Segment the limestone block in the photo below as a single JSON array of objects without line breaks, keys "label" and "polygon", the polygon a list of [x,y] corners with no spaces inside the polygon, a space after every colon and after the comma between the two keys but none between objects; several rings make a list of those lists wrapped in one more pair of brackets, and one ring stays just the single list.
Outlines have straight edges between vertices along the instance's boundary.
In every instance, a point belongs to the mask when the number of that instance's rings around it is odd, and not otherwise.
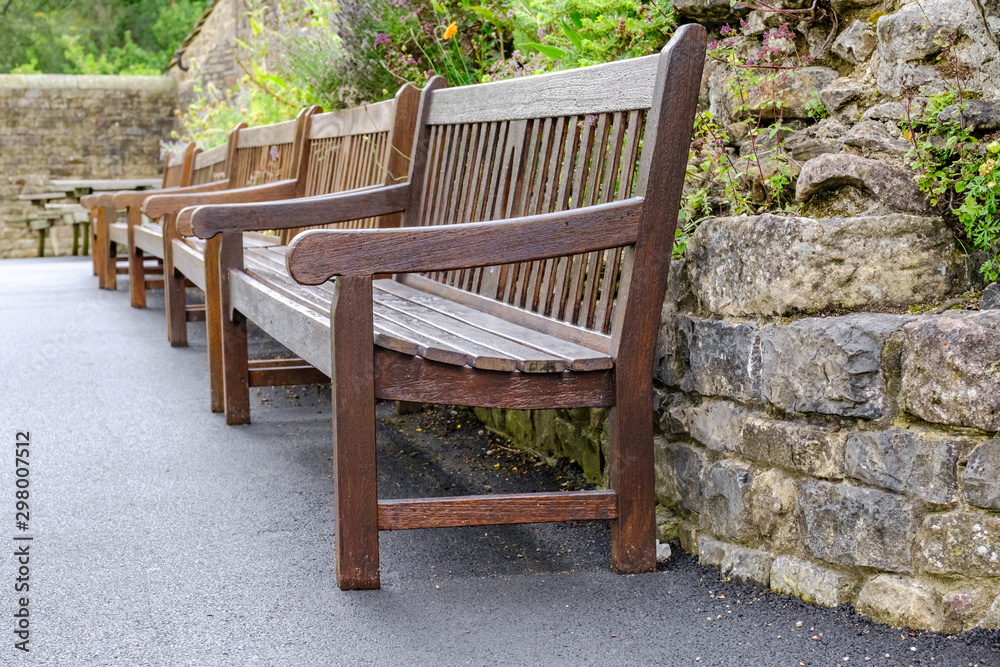
[{"label": "limestone block", "polygon": [[1000,518],[974,512],[951,512],[943,514],[931,514],[924,519],[920,534],[921,553],[923,558],[923,567],[926,571],[937,574],[955,574],[972,577],[1000,577]]},{"label": "limestone block", "polygon": [[700,512],[702,508],[702,483],[703,471],[706,467],[706,459],[703,450],[681,443],[672,443],[658,437],[654,443],[654,464],[656,472],[656,493],[659,501],[669,504],[679,505],[692,512]]},{"label": "limestone block", "polygon": [[833,44],[833,51],[842,58],[853,64],[859,64],[867,60],[877,47],[877,39],[874,31],[866,30],[866,24],[859,20],[855,20],[848,28],[842,31]]},{"label": "limestone block", "polygon": [[968,88],[994,99],[998,97],[996,82],[1000,76],[1000,56],[976,3],[947,0],[928,0],[924,2],[905,4],[896,11],[879,18],[876,27],[878,40],[879,64],[877,71],[877,84],[881,93],[893,97],[900,95],[904,83],[923,87],[924,94],[941,92],[947,84],[930,62],[943,48],[935,40],[940,31],[958,36],[957,54],[970,69]]},{"label": "limestone block", "polygon": [[719,396],[744,400],[759,397],[760,393],[760,354],[758,325],[751,323],[732,324],[717,320],[701,319],[684,315],[679,317],[678,325],[681,338],[685,347],[688,370],[679,383],[682,389],[708,396]]},{"label": "limestone block", "polygon": [[916,531],[916,523],[913,505],[899,496],[878,490],[841,483],[836,484],[820,480],[805,479],[799,495],[800,531],[807,547],[815,557],[840,565],[872,567],[897,572],[910,572],[911,551]]},{"label": "limestone block", "polygon": [[749,522],[748,499],[755,472],[748,464],[730,460],[723,460],[712,465],[706,472],[700,519],[701,530],[722,538],[736,540],[748,539],[752,534],[753,530]]},{"label": "limestone block", "polygon": [[991,432],[1000,431],[1000,310],[962,313],[955,311],[937,316],[925,317],[905,325],[902,358],[902,376],[901,391],[906,411],[930,422],[979,428]]},{"label": "limestone block", "polygon": [[951,440],[923,438],[911,431],[900,429],[891,429],[880,432],[860,432],[851,434],[847,441],[846,456],[846,468],[849,475],[860,480],[889,490],[919,497],[931,503],[944,504],[954,502],[957,498],[957,469],[959,445]]},{"label": "limestone block", "polygon": [[771,566],[774,559],[772,555],[766,551],[751,549],[731,544],[726,550],[720,566],[722,578],[742,584],[753,584],[767,588],[770,584],[770,576]]},{"label": "limestone block", "polygon": [[827,607],[834,607],[850,602],[853,580],[846,575],[801,559],[783,555],[775,559],[770,572],[770,587],[774,592],[799,598],[807,602]]},{"label": "limestone block", "polygon": [[966,501],[973,505],[988,509],[1000,510],[1000,440],[992,439],[984,442],[973,451],[969,458],[968,464],[964,473],[963,484]]},{"label": "limestone block", "polygon": [[876,621],[897,627],[905,627],[942,632],[946,630],[947,626],[939,595],[931,585],[920,580],[898,575],[880,574],[869,580],[861,589],[855,607],[857,613],[866,615]]},{"label": "limestone block", "polygon": [[788,421],[751,417],[745,423],[739,445],[739,453],[749,459],[770,463],[804,472],[817,477],[843,478],[843,465],[844,447],[848,433],[828,427]]},{"label": "limestone block", "polygon": [[687,266],[693,292],[703,309],[714,315],[732,317],[781,315],[811,309],[852,308],[880,303],[904,305],[936,301],[952,294],[964,277],[964,269],[951,231],[940,218],[896,214],[866,217],[813,219],[765,214],[761,216],[716,218],[703,222],[693,236],[687,250]]},{"label": "limestone block", "polygon": [[885,369],[898,363],[886,355],[886,341],[913,317],[871,313],[861,313],[842,317],[802,319],[784,327],[766,327],[761,334],[762,360],[762,392],[765,399],[785,410],[795,412],[811,412],[876,419],[886,414],[888,401]]},{"label": "limestone block", "polygon": [[980,303],[981,310],[995,310],[1000,309],[1000,284],[994,282],[988,285],[983,291]]},{"label": "limestone block", "polygon": [[913,171],[905,167],[897,166],[851,154],[843,153],[821,155],[808,161],[803,165],[796,184],[796,200],[802,202],[819,193],[846,185],[861,188],[894,209],[910,213],[928,213],[931,209],[926,197],[915,181]]}]

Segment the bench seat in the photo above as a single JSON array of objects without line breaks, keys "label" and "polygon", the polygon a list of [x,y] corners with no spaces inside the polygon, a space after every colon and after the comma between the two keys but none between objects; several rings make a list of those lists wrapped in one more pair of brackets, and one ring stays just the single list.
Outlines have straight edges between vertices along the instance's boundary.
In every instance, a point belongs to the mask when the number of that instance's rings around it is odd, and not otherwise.
[{"label": "bench seat", "polygon": [[[554,373],[611,369],[614,363],[608,353],[595,350],[517,324],[392,279],[381,279],[373,282],[374,315],[374,340],[378,347],[442,363],[503,372]],[[245,272],[231,274],[232,306],[255,322],[268,321],[267,330],[280,342],[302,352],[301,356],[329,376],[331,369],[330,346],[316,343],[329,340],[329,315],[336,285],[332,282],[306,288],[294,281],[285,268],[285,246],[247,248],[244,254]],[[268,315],[280,313],[285,319]],[[324,329],[323,335],[313,335]]]}]

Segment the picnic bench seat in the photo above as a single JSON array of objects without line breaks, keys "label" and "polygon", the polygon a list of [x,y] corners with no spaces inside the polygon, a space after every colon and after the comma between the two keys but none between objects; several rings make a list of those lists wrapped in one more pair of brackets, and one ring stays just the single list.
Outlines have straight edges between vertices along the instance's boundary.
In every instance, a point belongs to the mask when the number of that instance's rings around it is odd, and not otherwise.
[{"label": "picnic bench seat", "polygon": [[[610,520],[613,570],[625,573],[655,570],[655,511],[651,406],[654,351],[704,59],[706,29],[692,24],[680,27],[660,55],[569,71],[451,89],[434,77],[421,94],[408,183],[294,201],[194,208],[178,215],[178,228],[206,239],[219,239],[223,305],[223,359],[227,422],[249,422],[248,389],[256,370],[247,360],[246,323],[248,318],[332,380],[336,578],[342,590],[379,587],[379,530],[598,519]],[[609,407],[607,458],[609,490],[386,500],[378,499],[375,445],[375,399],[383,399],[517,409]],[[243,250],[244,231],[339,223],[395,213],[402,215],[400,228],[313,230],[292,238],[283,259],[277,247]]]},{"label": "picnic bench seat", "polygon": [[[240,131],[236,138],[236,156],[232,159],[236,174],[248,171],[242,167],[241,147],[254,143],[252,133],[257,129],[274,140],[293,147],[298,159],[290,180],[204,194],[162,194],[147,199],[143,206],[157,215],[173,215],[193,203],[262,202],[296,195],[307,196],[386,184],[404,179],[420,91],[410,83],[401,88],[393,99],[357,108],[321,113],[318,106],[307,110],[297,120],[294,139],[270,126]],[[223,393],[221,335],[221,278],[217,259],[218,243],[174,234],[171,242],[170,265],[175,275],[189,280],[206,293],[205,311],[208,322],[208,345],[212,411],[223,412]],[[265,235],[259,231],[243,234],[243,245],[247,252],[278,245],[301,230],[284,229],[281,235]],[[172,307],[167,309],[171,341],[186,340],[186,324]],[[368,225],[399,224],[396,216],[366,221]]]}]

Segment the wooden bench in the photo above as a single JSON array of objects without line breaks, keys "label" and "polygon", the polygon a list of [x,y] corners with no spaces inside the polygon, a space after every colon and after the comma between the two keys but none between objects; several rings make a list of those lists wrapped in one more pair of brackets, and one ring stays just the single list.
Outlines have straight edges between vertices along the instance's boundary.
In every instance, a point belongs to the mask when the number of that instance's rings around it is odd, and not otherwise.
[{"label": "wooden bench", "polygon": [[[145,200],[144,209],[154,215],[172,217],[183,208],[196,204],[265,202],[292,197],[305,197],[405,181],[419,98],[419,89],[409,83],[400,89],[394,99],[353,109],[321,113],[317,107],[300,116],[298,130],[301,134],[293,139],[298,157],[293,178],[272,183],[201,194],[157,194]],[[169,232],[171,242],[169,266],[178,283],[185,278],[205,292],[206,304],[200,314],[207,319],[208,347],[212,411],[223,412],[220,276],[218,258],[218,239],[204,240]],[[326,380],[308,364],[283,360],[278,364],[264,360],[257,363],[256,386],[290,384]],[[235,173],[241,173],[241,152],[262,141],[281,141],[285,138],[281,128],[266,127],[240,131],[236,137]],[[169,290],[168,325],[171,341],[187,340],[186,324],[196,312],[188,306],[187,317],[183,319],[171,300],[184,298],[179,289],[176,297]],[[281,235],[244,234],[243,243],[248,254],[279,244],[303,230],[285,229]],[[361,221],[361,226],[398,225],[398,215]],[[253,130],[260,130],[261,137],[254,139]]]},{"label": "wooden bench", "polygon": [[[142,197],[152,191],[129,191],[123,192],[101,192],[83,196],[80,200],[80,204],[91,211],[93,242],[93,252],[95,269],[101,289],[115,290],[117,286],[117,274],[126,272],[130,273],[131,289],[135,295],[135,282],[130,266],[119,266],[129,262],[133,247],[127,225],[117,223],[117,210],[111,202],[115,194],[126,194],[136,197]],[[163,174],[160,183],[160,188],[174,188],[187,185],[190,177],[191,159],[196,147],[192,143],[185,150],[168,154],[164,159]],[[118,258],[118,246],[130,248],[126,257]],[[115,181],[107,181],[105,185],[114,185]],[[133,183],[119,182],[118,185],[130,185]],[[144,282],[142,289],[146,287]]]},{"label": "wooden bench", "polygon": [[[610,519],[613,569],[624,574],[655,569],[655,514],[651,404],[654,351],[705,52],[705,28],[683,25],[660,55],[569,71],[453,89],[433,78],[422,94],[408,183],[355,193],[269,204],[201,207],[179,215],[178,226],[208,240],[221,235],[224,377],[227,421],[245,422],[249,419],[246,320],[251,320],[332,379],[336,573],[342,590],[379,587],[379,530],[598,519]],[[608,490],[388,500],[378,500],[375,445],[375,399],[522,409],[609,406]],[[241,235],[246,230],[342,222],[402,212],[401,228],[309,231],[293,238],[284,256],[267,247],[244,254]]]}]

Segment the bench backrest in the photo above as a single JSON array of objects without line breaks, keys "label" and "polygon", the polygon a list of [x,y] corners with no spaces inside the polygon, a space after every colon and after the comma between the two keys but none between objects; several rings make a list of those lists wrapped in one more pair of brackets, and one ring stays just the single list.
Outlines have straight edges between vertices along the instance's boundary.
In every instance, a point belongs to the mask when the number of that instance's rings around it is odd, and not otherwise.
[{"label": "bench backrest", "polygon": [[[419,89],[412,84],[405,84],[392,99],[356,108],[310,114],[307,122],[304,163],[305,169],[300,196],[322,195],[375,185],[389,185],[406,181],[420,95]],[[284,243],[305,229],[328,228],[365,228],[398,226],[399,216],[393,215],[316,227],[306,227],[282,230],[281,235]]]},{"label": "bench backrest", "polygon": [[[667,72],[668,52],[662,54],[562,72],[467,87],[437,89],[424,95],[411,175],[411,203],[402,220],[405,226],[441,225],[499,219],[559,211],[646,195],[661,186],[679,199],[698,89],[690,68],[701,67],[700,51],[684,62],[688,71]],[[606,347],[614,334],[616,314],[638,265],[663,267],[653,282],[665,282],[666,264],[657,257],[636,257],[631,246],[514,265],[494,266],[401,278],[487,310],[513,306],[524,324],[593,345]],[[670,253],[678,204],[671,200],[640,233],[639,252]],[[697,39],[679,40],[680,47],[694,53]],[[651,172],[652,160],[662,163]]]},{"label": "bench backrest", "polygon": [[297,158],[301,149],[301,139],[297,135],[307,111],[303,110],[296,119],[273,124],[247,128],[245,123],[241,123],[234,131],[234,135],[230,141],[230,169],[227,175],[230,180],[230,187],[237,188],[268,183],[296,177],[299,165]]},{"label": "bench backrest", "polygon": [[212,182],[226,179],[228,151],[228,146],[224,144],[206,151],[198,151],[195,157],[189,185],[202,185]]},{"label": "bench backrest", "polygon": [[165,188],[186,186],[190,183],[192,164],[196,149],[195,143],[189,143],[185,149],[177,151],[167,154],[164,163],[164,168],[162,180],[162,187]]}]

